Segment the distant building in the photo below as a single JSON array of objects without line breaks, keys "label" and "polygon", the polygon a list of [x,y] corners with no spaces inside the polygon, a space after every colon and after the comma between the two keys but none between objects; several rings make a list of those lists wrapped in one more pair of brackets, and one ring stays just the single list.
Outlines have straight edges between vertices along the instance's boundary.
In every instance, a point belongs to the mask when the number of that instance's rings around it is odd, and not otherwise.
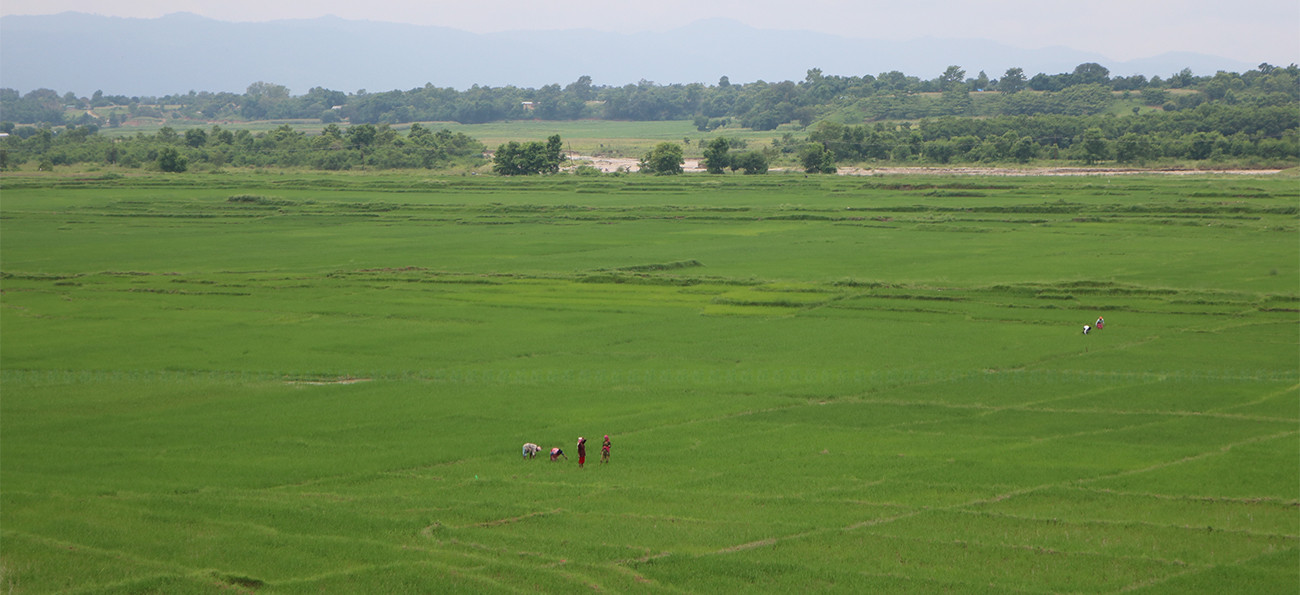
[{"label": "distant building", "polygon": [[520,103],[525,111],[529,111],[534,110],[535,106],[534,102],[530,101],[525,101]]}]

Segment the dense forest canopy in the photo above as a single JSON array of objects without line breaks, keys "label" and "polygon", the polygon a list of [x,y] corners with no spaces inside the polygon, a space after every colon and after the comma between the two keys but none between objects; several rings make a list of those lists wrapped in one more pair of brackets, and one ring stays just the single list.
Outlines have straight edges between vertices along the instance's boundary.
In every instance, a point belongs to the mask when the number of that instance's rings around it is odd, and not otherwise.
[{"label": "dense forest canopy", "polygon": [[[715,85],[638,83],[617,87],[595,85],[587,75],[567,85],[551,84],[540,88],[476,87],[463,91],[429,85],[405,91],[343,93],[318,87],[296,97],[285,86],[256,81],[243,94],[198,92],[160,97],[107,96],[98,92],[87,98],[43,88],[24,94],[0,88],[0,133],[5,133],[0,168],[34,159],[50,165],[95,161],[132,166],[156,165],[162,169],[184,168],[184,163],[303,166],[323,169],[443,167],[480,156],[486,148],[470,137],[413,124],[403,137],[390,126],[415,122],[481,123],[506,120],[689,120],[703,133],[726,127],[768,131],[784,126],[791,130],[765,150],[764,158],[816,162],[808,171],[832,170],[830,163],[883,161],[943,163],[1076,159],[1091,163],[1109,160],[1137,164],[1160,160],[1229,158],[1271,161],[1300,159],[1300,67],[1264,64],[1247,72],[1196,76],[1186,69],[1166,77],[1114,77],[1102,65],[1085,62],[1069,73],[1029,75],[1014,67],[996,78],[951,66],[929,81],[897,72],[858,76],[827,75],[814,67],[802,81],[732,83],[724,75]],[[98,136],[98,130],[147,116],[195,126],[181,135],[169,126],[156,134],[111,140]],[[224,130],[210,122],[310,119],[328,124],[323,134],[309,136],[286,125],[266,134]],[[1116,107],[1133,104],[1132,113],[1116,114]]]}]

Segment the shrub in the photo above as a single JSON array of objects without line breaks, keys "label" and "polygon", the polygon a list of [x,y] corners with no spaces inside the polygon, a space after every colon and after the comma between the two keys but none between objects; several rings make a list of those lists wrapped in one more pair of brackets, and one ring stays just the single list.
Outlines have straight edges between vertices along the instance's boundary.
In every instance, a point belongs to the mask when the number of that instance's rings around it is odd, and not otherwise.
[{"label": "shrub", "polygon": [[743,169],[745,174],[749,175],[754,174],[763,174],[767,173],[769,168],[766,156],[761,151],[748,151],[735,155],[732,159],[731,166],[732,170]]},{"label": "shrub", "polygon": [[644,156],[640,163],[641,171],[658,175],[675,175],[683,172],[682,166],[684,162],[682,146],[676,144],[665,142],[659,144],[649,153]]}]

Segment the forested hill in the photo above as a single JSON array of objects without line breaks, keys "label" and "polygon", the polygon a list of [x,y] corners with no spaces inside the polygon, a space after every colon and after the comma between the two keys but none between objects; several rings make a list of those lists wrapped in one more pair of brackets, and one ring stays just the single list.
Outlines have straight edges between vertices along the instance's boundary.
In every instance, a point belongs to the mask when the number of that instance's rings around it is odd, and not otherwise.
[{"label": "forested hill", "polygon": [[1187,110],[1209,103],[1248,108],[1284,108],[1294,112],[1300,103],[1300,67],[1264,65],[1239,73],[1222,71],[1212,76],[1196,76],[1187,68],[1167,76],[1112,76],[1108,68],[1096,63],[1082,63],[1069,72],[1032,74],[1016,66],[992,77],[983,71],[973,74],[953,64],[928,80],[893,70],[876,75],[840,76],[809,68],[801,81],[733,83],[725,75],[715,84],[657,84],[645,81],[621,86],[598,86],[586,75],[564,86],[554,82],[538,88],[476,86],[464,91],[427,85],[405,91],[346,93],[317,86],[295,97],[285,85],[257,81],[242,93],[202,92],[156,97],[108,95],[98,91],[88,97],[43,88],[23,94],[8,88],[0,89],[0,121],[21,124],[116,126],[133,118],[164,118],[175,121],[316,119],[324,123],[383,124],[454,121],[467,124],[520,119],[558,120],[595,119],[648,121],[693,119],[702,132],[731,124],[762,131],[792,123],[802,128],[818,121],[852,123],[951,116],[966,117],[1059,115],[1084,116],[1147,108],[1168,112]]},{"label": "forested hill", "polygon": [[734,82],[797,80],[813,65],[829,74],[857,76],[895,71],[928,79],[952,64],[994,76],[1014,66],[1029,72],[1067,72],[1079,63],[1104,63],[1116,76],[1166,76],[1185,67],[1201,77],[1222,70],[1241,73],[1257,64],[1192,53],[1165,54],[1125,63],[1065,47],[1027,49],[990,41],[927,38],[908,41],[861,39],[808,32],[755,29],[730,20],[697,21],[669,31],[621,34],[592,31],[518,31],[479,35],[448,28],[326,18],[250,23],[223,22],[181,12],[152,20],[65,13],[45,16],[7,16],[0,18],[0,85],[26,93],[43,87],[88,96],[98,89],[108,95],[157,96],[195,91],[236,92],[255,81],[271,81],[301,94],[315,86],[347,92],[409,89],[425,85],[466,91],[474,85],[536,87],[589,75],[597,84],[619,86],[644,80],[667,84],[712,83],[725,74]]}]

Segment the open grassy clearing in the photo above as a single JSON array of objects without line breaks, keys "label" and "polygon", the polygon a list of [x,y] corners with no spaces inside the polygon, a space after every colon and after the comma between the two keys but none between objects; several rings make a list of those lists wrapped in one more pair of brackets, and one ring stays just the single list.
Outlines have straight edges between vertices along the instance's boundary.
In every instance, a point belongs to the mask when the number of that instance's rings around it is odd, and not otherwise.
[{"label": "open grassy clearing", "polygon": [[[0,454],[0,582],[14,592],[491,592],[599,590],[640,592],[841,591],[934,592],[1286,592],[1300,582],[1300,316],[1299,193],[1293,179],[1268,177],[1004,178],[500,178],[287,174],[124,178],[114,180],[6,178],[0,210]],[[525,440],[567,449],[567,462],[522,461],[517,450]],[[589,437],[588,468],[577,470],[574,441]],[[613,439],[613,463],[596,463],[603,433]],[[1084,337],[1079,330],[1100,314],[1107,328]]]}]

